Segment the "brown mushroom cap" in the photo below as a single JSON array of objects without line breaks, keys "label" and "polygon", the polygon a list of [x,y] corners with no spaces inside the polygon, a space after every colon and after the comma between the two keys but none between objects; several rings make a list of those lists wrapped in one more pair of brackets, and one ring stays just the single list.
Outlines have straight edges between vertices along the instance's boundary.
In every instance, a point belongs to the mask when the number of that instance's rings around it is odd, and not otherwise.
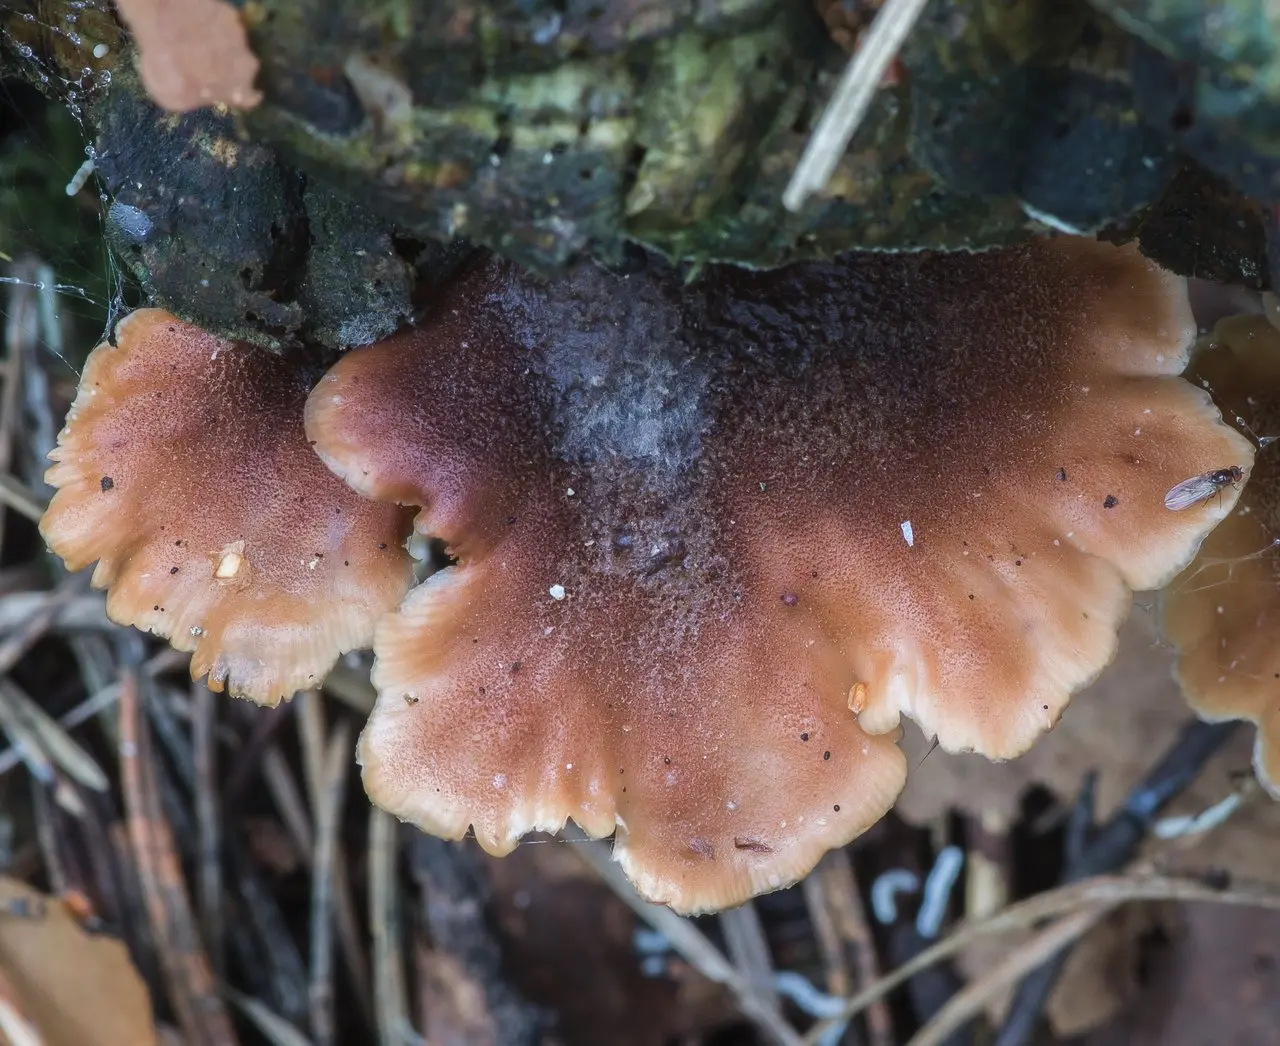
[{"label": "brown mushroom cap", "polygon": [[169,111],[185,112],[217,103],[240,109],[256,107],[262,95],[254,86],[260,63],[250,48],[239,6],[225,0],[115,0],[115,7],[136,41],[138,73],[152,100]]},{"label": "brown mushroom cap", "polygon": [[332,468],[365,494],[423,507],[416,528],[444,540],[459,562],[431,578],[380,624],[375,643],[378,704],[359,746],[373,801],[435,833],[457,837],[473,824],[482,846],[501,854],[532,828],[558,829],[569,816],[594,836],[619,828],[616,852],[645,895],[685,910],[720,907],[792,880],[882,815],[903,782],[903,759],[887,737],[905,710],[949,747],[1012,757],[1053,723],[1069,696],[1111,659],[1132,588],[1159,585],[1183,565],[1229,501],[1186,515],[1164,510],[1163,493],[1180,478],[1248,455],[1203,393],[1178,377],[1194,332],[1183,283],[1127,249],[1066,240],[971,256],[857,256],[761,274],[715,269],[690,288],[657,263],[623,278],[586,264],[549,286],[493,261],[459,278],[421,329],[349,354],[320,382],[307,405],[307,432]]},{"label": "brown mushroom cap", "polygon": [[58,490],[40,524],[46,543],[74,571],[98,560],[92,583],[109,589],[107,610],[112,619],[168,637],[177,649],[192,650],[191,676],[209,674],[209,685],[271,705],[320,680],[342,652],[370,644],[376,619],[399,602],[412,580],[411,561],[402,546],[410,524],[404,510],[362,498],[331,474],[311,451],[302,428],[302,409],[316,372],[301,362],[219,339],[160,310],[142,309],[119,322],[115,345],[104,343],[91,352],[45,479]]},{"label": "brown mushroom cap", "polygon": [[[1280,798],[1280,457],[1275,447],[1259,454],[1236,508],[1205,541],[1192,565],[1168,587],[1162,598],[1162,628],[1179,653],[1177,675],[1188,701],[1201,717],[1211,720],[1248,719],[1258,726],[1254,763],[1261,781]],[[1240,417],[1259,437],[1280,434],[1280,333],[1261,316],[1244,316],[1220,321],[1192,361],[1189,375],[1209,388],[1228,416]]]}]

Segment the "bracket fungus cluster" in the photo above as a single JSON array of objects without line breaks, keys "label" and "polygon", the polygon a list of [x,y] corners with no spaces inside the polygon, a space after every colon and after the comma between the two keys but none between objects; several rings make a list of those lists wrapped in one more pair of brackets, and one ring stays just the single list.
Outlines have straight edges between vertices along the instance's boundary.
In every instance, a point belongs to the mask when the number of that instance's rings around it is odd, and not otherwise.
[{"label": "bracket fungus cluster", "polygon": [[[1274,448],[1261,451],[1235,510],[1208,536],[1192,566],[1171,584],[1162,597],[1162,628],[1178,652],[1177,676],[1188,701],[1201,717],[1211,720],[1248,719],[1258,727],[1254,761],[1259,780],[1280,799],[1280,461]],[[1194,357],[1188,375],[1210,389],[1228,417],[1240,419],[1250,432],[1270,443],[1280,428],[1280,332],[1266,317],[1249,315],[1220,320]]]},{"label": "bracket fungus cluster", "polygon": [[[617,833],[615,855],[645,895],[685,912],[721,908],[793,881],[887,812],[906,778],[895,730],[904,712],[947,747],[1004,759],[1022,753],[1112,656],[1132,590],[1160,587],[1189,562],[1208,530],[1232,509],[1234,488],[1184,513],[1164,509],[1164,492],[1185,477],[1253,461],[1250,443],[1222,422],[1207,393],[1180,377],[1195,334],[1184,283],[1128,249],[1065,237],[977,255],[855,255],[763,273],[712,267],[692,283],[653,258],[616,273],[587,261],[550,283],[493,258],[476,259],[442,290],[422,325],[343,356],[306,398],[305,429],[315,455],[354,491],[366,526],[343,532],[362,544],[398,527],[444,542],[453,559],[380,618],[373,639],[378,701],[359,746],[372,801],[429,831],[456,839],[472,828],[485,850],[507,853],[525,833],[575,822],[594,837]],[[107,465],[136,482],[141,462],[170,466],[172,436],[140,424],[174,354],[208,336],[185,332],[124,395],[92,399],[103,363],[94,360],[60,447],[46,537],[73,567],[101,556],[96,581],[112,585],[111,613],[181,639],[190,614],[138,615],[120,597],[168,563],[135,538],[122,548],[107,533],[152,531],[203,484],[189,470],[150,500],[117,483],[115,502],[94,487]],[[282,469],[268,434],[280,423],[297,453],[298,379],[283,395],[238,389],[216,428],[236,451],[200,466],[222,489],[239,489],[237,525],[247,528]],[[361,607],[361,626],[406,583],[398,544],[381,537],[395,553],[367,564],[392,576]],[[285,562],[321,523],[299,502],[287,533],[257,544]],[[264,589],[297,579],[265,561],[251,564]],[[203,523],[201,549],[232,533]],[[329,613],[334,596],[309,592],[316,613]],[[353,627],[325,655],[357,639]]]}]

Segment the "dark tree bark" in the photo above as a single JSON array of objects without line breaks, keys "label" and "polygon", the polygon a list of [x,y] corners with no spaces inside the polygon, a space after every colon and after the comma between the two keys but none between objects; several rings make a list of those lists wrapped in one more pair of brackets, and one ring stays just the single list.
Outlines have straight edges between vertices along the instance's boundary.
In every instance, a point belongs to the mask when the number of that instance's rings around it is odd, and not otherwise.
[{"label": "dark tree bark", "polygon": [[[299,338],[333,347],[377,338],[414,311],[413,290],[447,273],[456,256],[443,245],[466,240],[551,274],[585,251],[612,263],[634,242],[696,267],[713,260],[765,267],[852,249],[980,249],[1056,228],[1140,240],[1159,261],[1180,271],[1257,287],[1269,284],[1265,235],[1280,200],[1280,60],[1264,0],[1233,0],[1211,20],[1194,0],[932,0],[825,191],[794,215],[782,207],[781,194],[848,55],[843,47],[878,7],[876,0],[842,0],[837,31],[827,0],[316,0],[254,0],[241,5],[249,41],[260,62],[261,104],[241,114],[165,115],[146,99],[106,0],[11,0],[0,8],[8,69],[29,77],[53,66],[61,74],[39,85],[82,109],[96,137],[99,172],[110,198],[112,243],[155,301],[206,327],[272,347]],[[73,85],[112,72],[110,86],[76,93]]]}]

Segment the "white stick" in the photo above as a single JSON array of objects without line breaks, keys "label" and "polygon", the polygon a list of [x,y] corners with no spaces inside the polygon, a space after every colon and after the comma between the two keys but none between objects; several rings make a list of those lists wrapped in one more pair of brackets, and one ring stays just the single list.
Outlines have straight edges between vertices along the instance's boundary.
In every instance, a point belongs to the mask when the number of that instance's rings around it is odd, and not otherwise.
[{"label": "white stick", "polygon": [[784,206],[792,212],[799,211],[811,194],[824,188],[865,116],[880,82],[920,15],[927,0],[886,0],[874,19],[856,53],[852,56],[819,122],[811,136],[782,197]]}]

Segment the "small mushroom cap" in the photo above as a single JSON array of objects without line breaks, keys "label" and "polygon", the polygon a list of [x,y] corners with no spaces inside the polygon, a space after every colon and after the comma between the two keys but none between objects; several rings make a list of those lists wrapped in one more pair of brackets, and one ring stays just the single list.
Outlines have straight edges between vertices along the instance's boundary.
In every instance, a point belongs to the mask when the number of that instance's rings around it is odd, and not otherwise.
[{"label": "small mushroom cap", "polygon": [[[1206,539],[1192,565],[1169,586],[1162,597],[1162,629],[1178,651],[1177,677],[1189,702],[1200,716],[1209,720],[1248,719],[1258,726],[1254,762],[1260,781],[1280,798],[1280,460],[1274,447],[1260,452],[1234,510]],[[1253,433],[1266,437],[1280,432],[1280,333],[1261,316],[1244,316],[1220,321],[1193,360],[1188,374],[1211,390],[1227,415],[1241,418]]]},{"label": "small mushroom cap", "polygon": [[41,535],[72,571],[97,561],[92,583],[109,589],[106,609],[113,620],[168,637],[175,648],[192,651],[192,677],[208,673],[211,687],[273,705],[301,688],[317,685],[342,651],[370,645],[375,620],[401,600],[412,580],[412,563],[402,545],[410,524],[404,510],[362,498],[330,473],[310,449],[302,427],[302,410],[315,373],[293,357],[282,357],[219,339],[160,310],[142,308],[119,322],[115,345],[104,343],[91,352],[45,479],[58,490],[41,522]]},{"label": "small mushroom cap", "polygon": [[1178,377],[1194,334],[1184,284],[1127,249],[1068,239],[973,256],[855,256],[763,274],[717,268],[689,288],[658,263],[621,278],[588,264],[548,286],[494,261],[473,269],[450,288],[422,329],[348,355],[320,382],[307,404],[307,432],[331,467],[365,494],[423,507],[416,528],[444,541],[459,562],[430,579],[380,624],[375,643],[378,704],[359,746],[368,791],[376,803],[438,834],[459,837],[472,824],[482,845],[500,854],[531,829],[557,829],[570,817],[595,836],[619,827],[616,854],[646,895],[684,910],[721,907],[792,880],[880,816],[902,784],[903,762],[890,738],[905,710],[947,746],[1005,758],[1023,751],[1112,656],[1133,587],[1155,587],[1177,572],[1230,501],[1186,515],[1164,510],[1163,493],[1183,476],[1247,457],[1247,444],[1221,422],[1207,395]]},{"label": "small mushroom cap", "polygon": [[118,12],[136,41],[138,73],[152,100],[167,110],[181,113],[218,103],[241,109],[256,107],[262,95],[254,86],[260,63],[250,48],[239,6],[225,0],[114,0]]}]

